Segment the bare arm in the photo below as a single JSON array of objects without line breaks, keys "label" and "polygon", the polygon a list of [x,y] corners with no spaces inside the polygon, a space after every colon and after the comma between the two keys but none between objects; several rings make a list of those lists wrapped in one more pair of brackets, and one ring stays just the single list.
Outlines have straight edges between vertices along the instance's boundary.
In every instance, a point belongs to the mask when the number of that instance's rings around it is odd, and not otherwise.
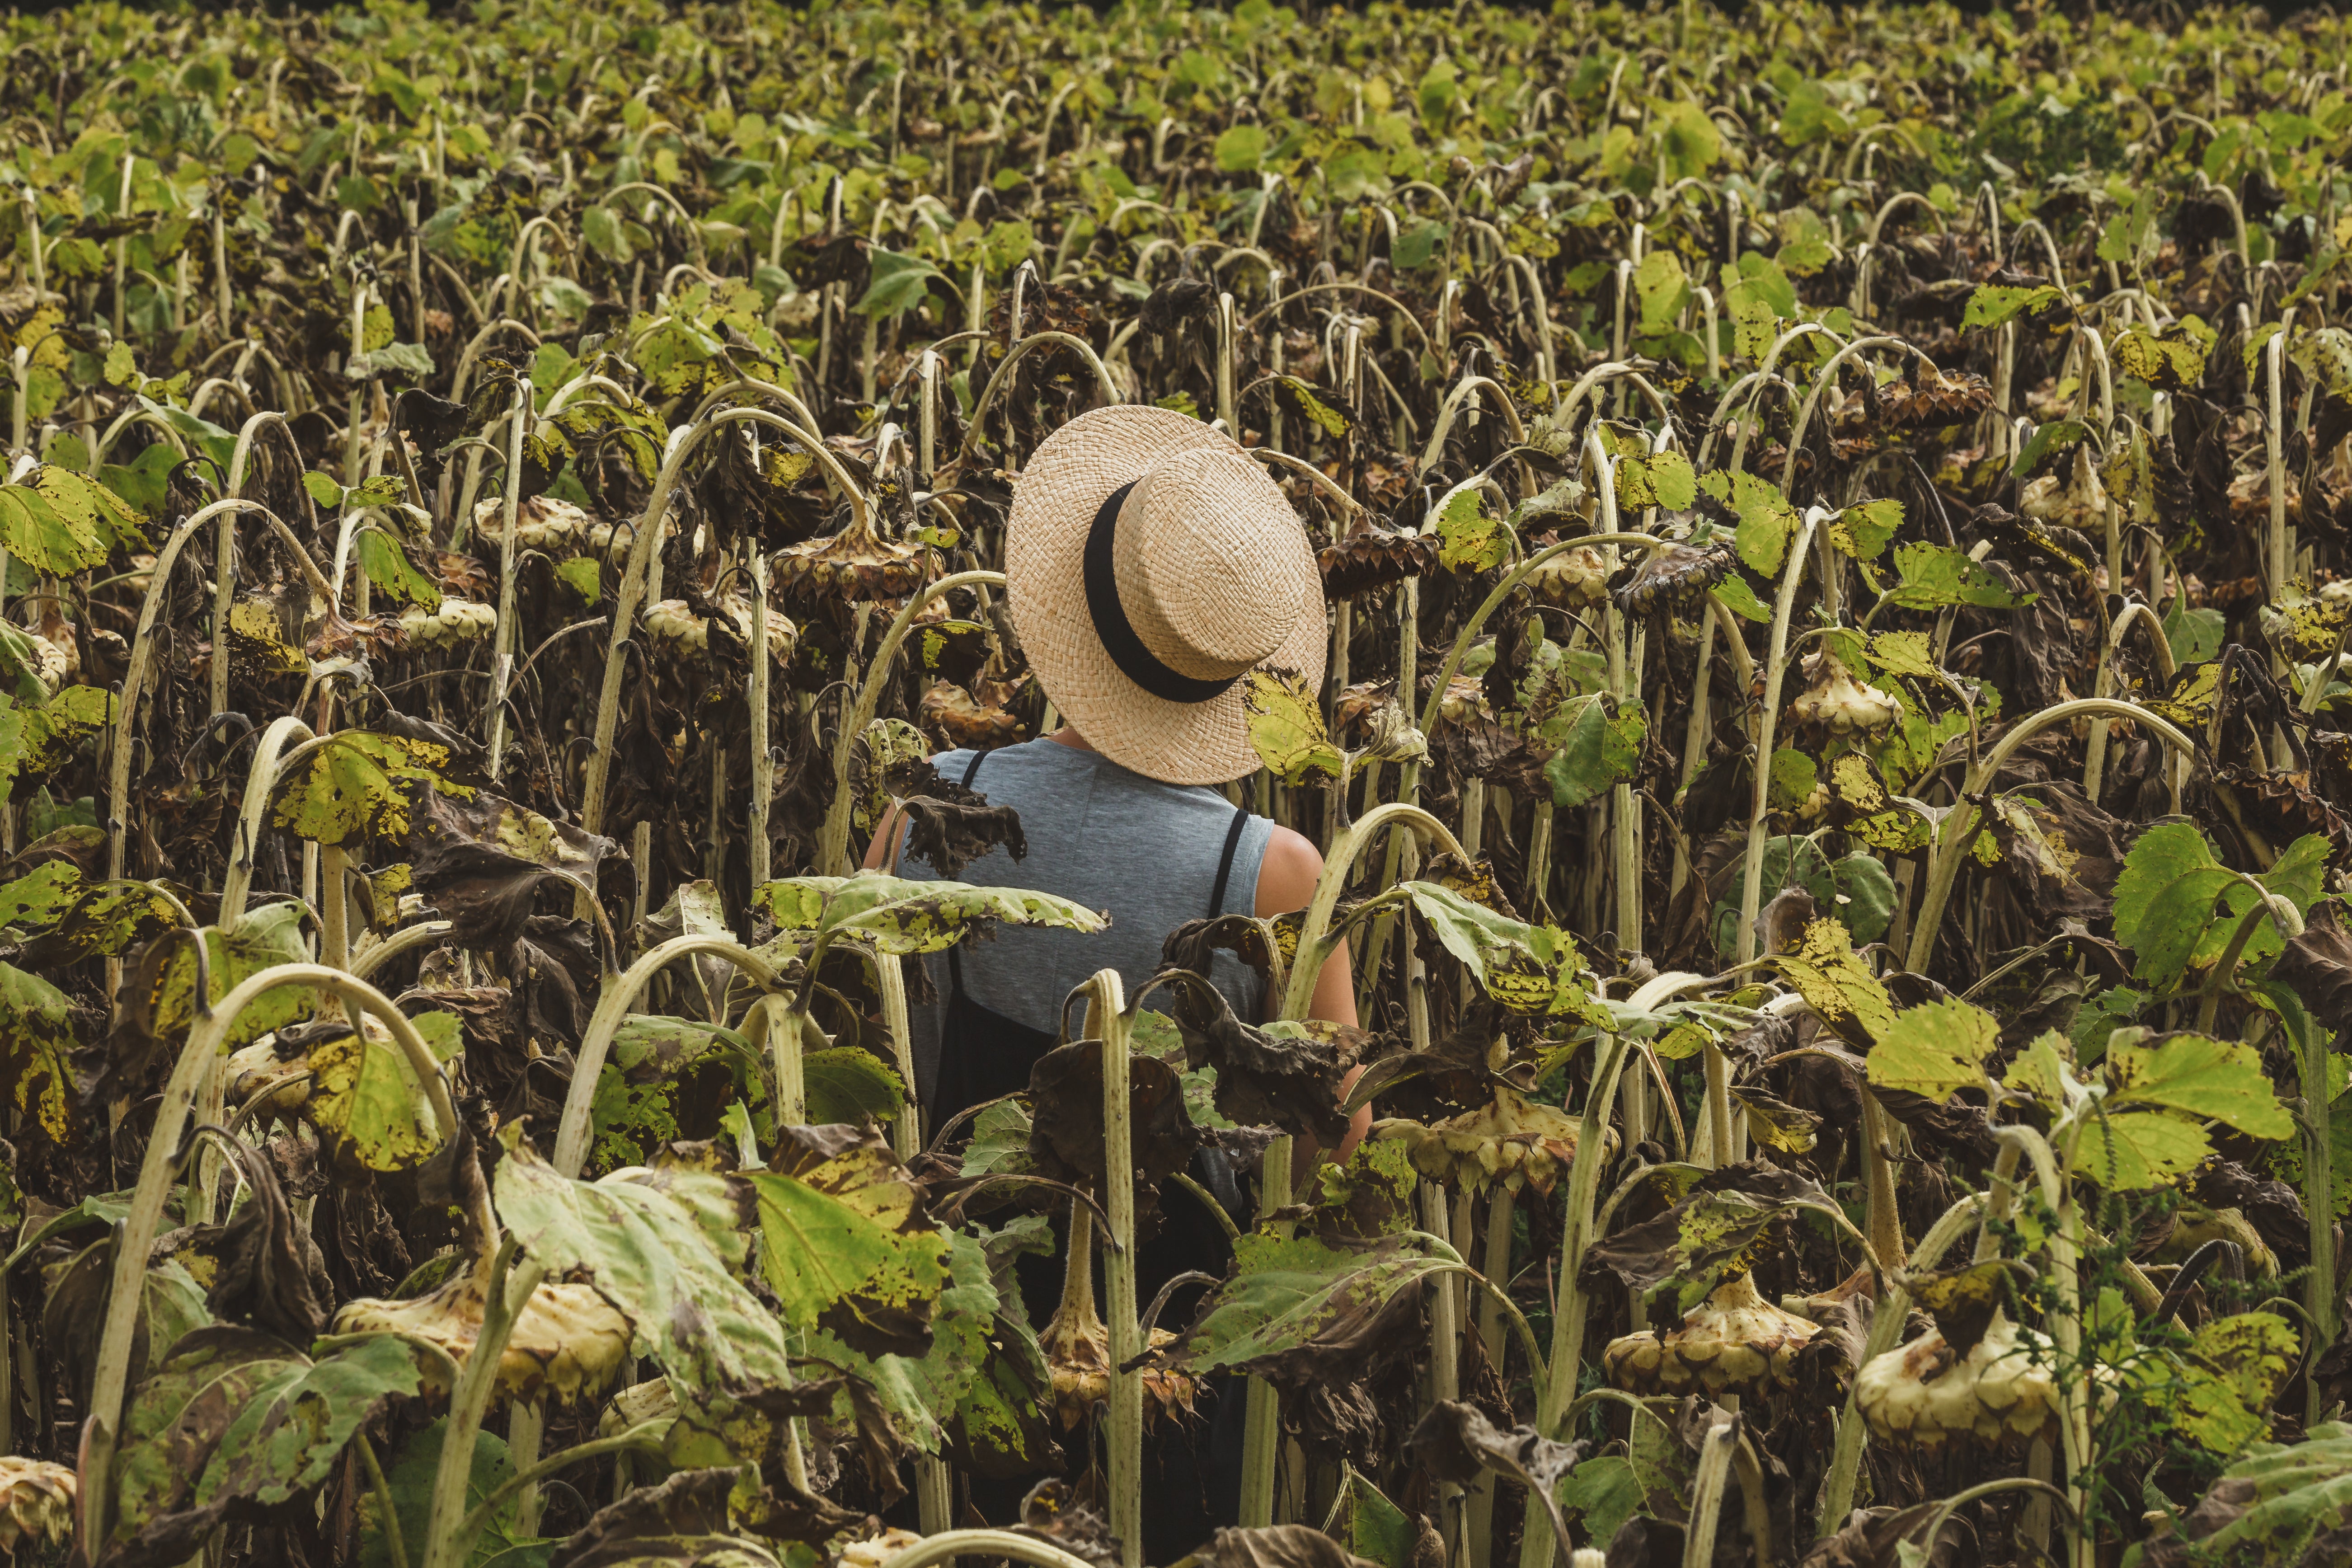
[{"label": "bare arm", "polygon": [[[1276,825],[1261,863],[1256,889],[1255,912],[1261,919],[1305,909],[1325,868],[1322,856],[1311,842],[1293,830]],[[1343,941],[1328,959],[1318,977],[1309,1009],[1311,1017],[1352,1027],[1359,1022],[1346,944]],[[1367,1105],[1358,1110],[1335,1157],[1344,1162],[1370,1127],[1371,1110]],[[1352,1069],[1342,1082],[1342,1093],[1351,1089],[1363,1068]],[[1301,1152],[1311,1159],[1308,1141],[1301,1140]]]}]

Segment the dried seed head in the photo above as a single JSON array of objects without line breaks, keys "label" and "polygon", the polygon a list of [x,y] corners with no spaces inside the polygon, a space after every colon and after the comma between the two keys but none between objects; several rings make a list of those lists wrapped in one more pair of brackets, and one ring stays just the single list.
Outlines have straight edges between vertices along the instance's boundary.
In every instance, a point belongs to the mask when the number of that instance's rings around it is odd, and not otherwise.
[{"label": "dried seed head", "polygon": [[[633,1333],[627,1320],[586,1284],[542,1282],[534,1291],[517,1320],[500,1355],[497,1390],[508,1397],[531,1400],[550,1392],[563,1400],[601,1390],[619,1372],[629,1352]],[[441,1347],[462,1365],[479,1338],[487,1302],[487,1270],[473,1267],[426,1296],[403,1300],[360,1299],[346,1304],[334,1318],[334,1332],[395,1331],[421,1338]]]},{"label": "dried seed head", "polygon": [[1760,1300],[1748,1275],[1743,1274],[1722,1283],[1705,1301],[1685,1315],[1681,1327],[1667,1332],[1644,1331],[1619,1338],[1605,1348],[1603,1361],[1612,1385],[1640,1394],[1679,1394],[1703,1389],[1711,1398],[1727,1394],[1758,1394],[1793,1383],[1797,1352],[1820,1331],[1817,1325]]},{"label": "dried seed head", "polygon": [[1896,697],[1856,679],[1834,654],[1825,650],[1806,661],[1808,687],[1791,704],[1790,713],[1797,723],[1837,734],[1871,733],[1883,730],[1901,718],[1904,707]]}]

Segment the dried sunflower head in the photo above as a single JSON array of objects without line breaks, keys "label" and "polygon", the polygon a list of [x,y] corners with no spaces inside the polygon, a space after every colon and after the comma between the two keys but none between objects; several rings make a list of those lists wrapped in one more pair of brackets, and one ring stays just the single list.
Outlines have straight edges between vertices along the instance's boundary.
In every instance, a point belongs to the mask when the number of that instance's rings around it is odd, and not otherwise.
[{"label": "dried sunflower head", "polygon": [[[1870,1360],[1856,1377],[1855,1399],[1873,1433],[1881,1438],[1933,1449],[1956,1437],[1994,1447],[2055,1434],[2060,1399],[2053,1375],[2056,1355],[2048,1337],[2015,1324],[1998,1308],[1979,1342],[1963,1355],[1956,1355],[1938,1329]],[[2113,1370],[2098,1368],[2106,1398],[2112,1398]]]},{"label": "dried sunflower head", "polygon": [[1355,599],[1409,578],[1427,574],[1436,563],[1436,542],[1433,537],[1396,533],[1385,529],[1369,526],[1346,535],[1319,550],[1317,558],[1328,602]]},{"label": "dried sunflower head", "polygon": [[1702,545],[1677,544],[1664,551],[1653,552],[1626,582],[1612,591],[1618,609],[1628,614],[1647,614],[1663,596],[1668,603],[1687,604],[1725,578],[1734,561],[1732,551],[1720,544]]},{"label": "dried sunflower head", "polygon": [[839,531],[785,548],[773,558],[773,580],[780,595],[812,602],[833,596],[845,601],[904,599],[918,591],[935,573],[938,559],[930,548],[885,538],[854,510]]},{"label": "dried sunflower head", "polygon": [[[541,1282],[522,1309],[500,1354],[497,1390],[507,1397],[531,1400],[551,1393],[563,1400],[601,1390],[623,1368],[633,1336],[629,1321],[588,1284]],[[473,1266],[427,1295],[407,1300],[358,1299],[343,1306],[333,1320],[334,1332],[397,1331],[436,1343],[462,1365],[479,1338],[487,1302],[487,1268]]]},{"label": "dried sunflower head", "polygon": [[[668,599],[646,606],[642,620],[648,636],[696,657],[708,654],[709,617],[697,613],[684,599]],[[770,655],[776,659],[789,658],[799,631],[794,623],[772,606],[767,609],[765,622]],[[754,607],[746,596],[729,594],[716,602],[734,624],[739,637],[748,643],[753,621]]]},{"label": "dried sunflower head", "polygon": [[1545,602],[1571,608],[1597,607],[1608,599],[1608,579],[1612,573],[1604,552],[1597,546],[1584,546],[1568,551],[1532,569],[1525,581],[1533,593]]},{"label": "dried sunflower head", "polygon": [[409,647],[431,647],[479,639],[489,635],[496,627],[497,613],[493,605],[472,602],[444,595],[437,608],[429,611],[415,604],[402,608],[398,623],[403,638]]},{"label": "dried sunflower head", "polygon": [[1496,1181],[1514,1193],[1526,1184],[1546,1194],[1575,1157],[1579,1122],[1559,1109],[1530,1101],[1511,1089],[1496,1085],[1489,1103],[1427,1126],[1398,1118],[1374,1123],[1373,1137],[1405,1141],[1414,1167],[1429,1179],[1480,1186]]},{"label": "dried sunflower head", "polygon": [[1952,424],[1975,417],[1991,404],[1990,383],[1974,373],[1937,371],[1921,374],[1917,360],[1913,361],[1913,375],[1878,389],[1878,413],[1881,423],[1895,428],[1913,428]]},{"label": "dried sunflower head", "polygon": [[1604,1350],[1604,1365],[1612,1385],[1643,1394],[1681,1394],[1702,1389],[1709,1395],[1760,1394],[1793,1383],[1797,1352],[1820,1331],[1817,1325],[1760,1300],[1750,1276],[1744,1273],[1725,1281],[1672,1331],[1640,1331],[1613,1341]]},{"label": "dried sunflower head", "polygon": [[74,1533],[79,1479],[77,1470],[65,1465],[17,1456],[0,1457],[0,1550],[13,1554],[20,1541],[29,1536],[48,1544],[68,1542]]},{"label": "dried sunflower head", "polygon": [[[585,542],[595,521],[579,506],[552,496],[543,494],[524,499],[517,506],[515,543],[518,550],[535,549],[551,553],[571,554]],[[505,500],[495,496],[476,504],[473,525],[475,533],[491,544],[504,544]]]},{"label": "dried sunflower head", "polygon": [[[1108,1328],[1095,1312],[1090,1289],[1076,1302],[1067,1294],[1038,1339],[1049,1365],[1055,1405],[1065,1429],[1075,1428],[1108,1397],[1112,1367]],[[1184,1373],[1147,1366],[1142,1374],[1145,1426],[1192,1413],[1199,1383]],[[1146,1352],[1155,1352],[1176,1338],[1169,1330],[1154,1328]]]},{"label": "dried sunflower head", "polygon": [[1834,654],[1825,649],[1805,661],[1806,689],[1791,703],[1790,713],[1797,723],[1837,734],[1874,733],[1901,719],[1904,709],[1898,698],[1857,679]]}]

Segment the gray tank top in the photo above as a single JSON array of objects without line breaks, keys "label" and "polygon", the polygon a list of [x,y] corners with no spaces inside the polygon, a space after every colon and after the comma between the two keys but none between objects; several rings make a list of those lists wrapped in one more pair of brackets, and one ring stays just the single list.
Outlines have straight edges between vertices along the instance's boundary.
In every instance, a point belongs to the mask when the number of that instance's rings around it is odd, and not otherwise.
[{"label": "gray tank top", "polygon": [[[1110,927],[1097,933],[1001,928],[992,939],[964,944],[961,958],[961,982],[970,1000],[1013,1022],[1051,1035],[1064,997],[1098,970],[1116,967],[1129,995],[1159,968],[1162,940],[1178,926],[1204,917],[1236,810],[1212,788],[1167,784],[1129,771],[1099,754],[1042,739],[987,752],[971,786],[992,804],[1016,810],[1028,846],[1019,862],[1001,848],[966,865],[959,879],[970,885],[1016,887],[1047,892],[1109,914]],[[1219,913],[1254,913],[1259,868],[1275,825],[1265,817],[1244,818]],[[949,974],[942,954],[925,959],[940,1003],[915,1010],[910,1024],[919,1085],[927,1091],[935,1073]],[[1259,1017],[1262,986],[1255,973],[1228,952],[1217,952],[1209,976],[1244,1020]],[[940,777],[961,780],[974,753],[958,749],[931,759]],[[936,880],[938,872],[909,856],[900,859],[900,876]]]}]

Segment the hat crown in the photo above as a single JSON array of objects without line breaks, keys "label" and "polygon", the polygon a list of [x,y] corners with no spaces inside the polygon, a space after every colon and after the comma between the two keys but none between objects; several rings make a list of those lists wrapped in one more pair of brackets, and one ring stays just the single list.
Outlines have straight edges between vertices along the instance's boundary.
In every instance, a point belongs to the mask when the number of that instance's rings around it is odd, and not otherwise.
[{"label": "hat crown", "polygon": [[1119,603],[1138,637],[1155,658],[1183,676],[1208,680],[1229,679],[1263,663],[1286,643],[1305,608],[1288,575],[1266,568],[1268,515],[1297,521],[1286,499],[1258,463],[1236,448],[1204,447],[1171,454],[1143,475],[1120,507],[1113,554]]}]

